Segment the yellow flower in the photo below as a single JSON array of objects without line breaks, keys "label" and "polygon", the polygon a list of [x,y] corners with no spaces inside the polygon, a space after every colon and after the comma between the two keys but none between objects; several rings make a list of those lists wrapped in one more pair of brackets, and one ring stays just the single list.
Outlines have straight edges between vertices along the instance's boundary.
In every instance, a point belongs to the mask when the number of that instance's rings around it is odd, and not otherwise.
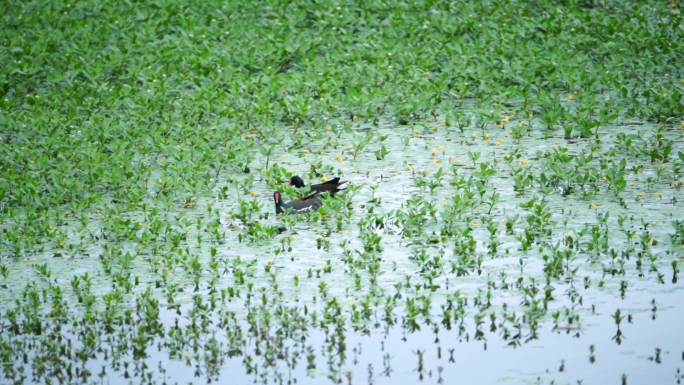
[{"label": "yellow flower", "polygon": [[528,162],[526,159],[520,159],[519,162],[520,165],[523,166],[527,166]]},{"label": "yellow flower", "polygon": [[479,228],[481,225],[481,221],[478,219],[473,219],[470,224],[472,228]]},{"label": "yellow flower", "polygon": [[251,191],[249,194],[254,198],[258,195],[257,194],[255,191]]},{"label": "yellow flower", "polygon": [[341,155],[337,155],[335,159],[336,159],[337,162],[341,164],[345,162],[345,160]]},{"label": "yellow flower", "polygon": [[504,115],[502,119],[502,125],[504,125],[504,126],[509,123],[510,120],[510,116],[508,115]]},{"label": "yellow flower", "polygon": [[442,160],[440,159],[434,159],[433,162],[435,165],[438,165],[442,163]]},{"label": "yellow flower", "polygon": [[595,210],[595,208],[596,210],[599,206],[594,202],[591,203],[591,208]]},{"label": "yellow flower", "polygon": [[438,129],[437,127],[432,127],[431,131],[433,132],[431,133],[436,133]]},{"label": "yellow flower", "polygon": [[487,141],[491,139],[491,134],[487,133],[485,133],[483,138]]},{"label": "yellow flower", "polygon": [[570,102],[572,102],[575,98],[576,97],[572,94],[570,94],[567,96],[567,100]]},{"label": "yellow flower", "polygon": [[496,143],[496,147],[502,147],[503,143],[501,140],[497,140]]},{"label": "yellow flower", "polygon": [[442,145],[438,146],[432,151],[432,156],[434,157],[438,154],[444,150],[444,146],[440,146]]}]

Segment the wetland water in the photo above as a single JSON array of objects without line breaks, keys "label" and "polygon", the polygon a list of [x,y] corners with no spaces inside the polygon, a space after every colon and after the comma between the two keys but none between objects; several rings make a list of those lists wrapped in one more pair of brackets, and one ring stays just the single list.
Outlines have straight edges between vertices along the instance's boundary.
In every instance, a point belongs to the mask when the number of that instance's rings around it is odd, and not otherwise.
[{"label": "wetland water", "polygon": [[[7,273],[0,289],[2,348],[12,364],[4,364],[2,382],[47,383],[53,378],[75,383],[298,383],[409,384],[418,383],[490,383],[676,384],[684,379],[683,286],[681,280],[684,204],[681,200],[683,131],[677,127],[630,124],[600,128],[600,139],[547,137],[542,129],[512,118],[509,127],[458,130],[435,121],[413,126],[365,125],[318,135],[304,148],[285,140],[271,150],[268,170],[265,156],[254,163],[250,174],[226,176],[212,196],[201,197],[191,204],[165,203],[155,195],[155,179],[150,180],[150,205],[145,212],[113,212],[105,206],[84,220],[66,217],[55,230],[65,233],[65,243],[75,245],[68,253],[53,243],[26,257],[3,258]],[[321,213],[276,218],[271,200],[275,180],[290,197],[282,171],[302,175],[307,181],[340,175],[351,184],[340,198],[327,200]]]}]

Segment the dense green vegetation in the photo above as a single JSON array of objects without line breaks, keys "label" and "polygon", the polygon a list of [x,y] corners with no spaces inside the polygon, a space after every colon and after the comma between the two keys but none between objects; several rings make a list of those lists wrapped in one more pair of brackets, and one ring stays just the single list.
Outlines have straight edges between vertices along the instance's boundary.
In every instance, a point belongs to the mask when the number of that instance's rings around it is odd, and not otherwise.
[{"label": "dense green vegetation", "polygon": [[[679,298],[684,215],[678,196],[684,184],[684,26],[679,2],[593,1],[374,1],[186,2],[4,2],[0,18],[0,367],[0,383],[94,383],[111,376],[113,382],[164,383],[168,367],[185,365],[198,382],[231,378],[269,383],[332,380],[365,383],[385,373],[391,381],[389,355],[367,368],[343,370],[354,350],[345,339],[385,332],[384,341],[395,343],[414,334],[439,347],[439,359],[449,357],[438,341],[440,333],[455,333],[459,342],[486,341],[489,334],[516,348],[537,339],[545,324],[558,333],[583,334],[580,318],[597,313],[584,295],[625,301],[631,284],[650,294],[647,305],[637,302],[610,307],[612,340],[621,344],[626,307],[647,308],[656,316],[658,302],[671,300],[650,285],[665,286]],[[283,183],[297,172],[310,181],[339,174],[352,182],[346,195],[327,200],[319,213],[275,218],[271,192],[298,193]],[[442,378],[441,364],[427,371],[424,346],[410,339],[405,348],[419,361],[407,378]]]},{"label": "dense green vegetation", "polygon": [[[192,197],[212,189],[211,176],[224,169],[237,171],[255,160],[254,146],[269,148],[269,139],[291,135],[298,146],[333,120],[353,116],[368,120],[387,115],[404,124],[430,114],[444,114],[456,123],[463,99],[477,99],[477,123],[495,124],[503,104],[514,103],[513,111],[524,117],[530,112],[552,128],[571,125],[573,132],[623,116],[658,122],[680,119],[683,114],[682,25],[680,11],[666,3],[572,2],[563,6],[540,2],[394,2],[372,1],[357,4],[328,2],[182,3],[7,3],[2,22],[2,154],[2,207],[31,240],[49,235],[46,211],[79,212],[108,197],[139,206],[152,170],[162,169],[169,183],[161,191]],[[561,103],[570,93],[580,102],[577,111],[566,111]],[[243,140],[240,134],[252,132],[260,144]]]}]

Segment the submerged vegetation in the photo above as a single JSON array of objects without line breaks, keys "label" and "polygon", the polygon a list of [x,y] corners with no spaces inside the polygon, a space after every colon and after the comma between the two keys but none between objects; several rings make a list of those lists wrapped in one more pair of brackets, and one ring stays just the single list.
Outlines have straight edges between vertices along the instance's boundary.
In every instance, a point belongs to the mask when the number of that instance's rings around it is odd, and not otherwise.
[{"label": "submerged vegetation", "polygon": [[[684,338],[679,329],[684,291],[679,275],[684,259],[684,97],[684,31],[680,3],[623,1],[447,2],[434,1],[174,2],[11,2],[0,17],[0,375],[0,384],[61,383],[392,383],[398,382],[464,383],[679,383],[684,380]],[[339,175],[350,182],[345,192],[322,200],[320,209],[304,215],[274,215],[273,191],[294,200],[306,193],[286,184],[296,173],[312,183]]]}]

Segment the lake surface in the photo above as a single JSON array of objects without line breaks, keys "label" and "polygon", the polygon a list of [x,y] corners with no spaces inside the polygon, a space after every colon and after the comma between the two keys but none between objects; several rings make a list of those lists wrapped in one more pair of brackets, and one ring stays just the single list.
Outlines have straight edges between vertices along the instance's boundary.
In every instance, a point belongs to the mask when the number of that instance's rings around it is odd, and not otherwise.
[{"label": "lake surface", "polygon": [[[104,206],[83,220],[68,217],[55,227],[73,248],[52,244],[18,257],[2,257],[8,272],[0,289],[0,343],[4,353],[2,382],[48,383],[56,378],[65,382],[118,384],[159,383],[413,384],[418,382],[443,384],[677,384],[684,380],[683,285],[678,274],[684,258],[675,223],[684,220],[684,204],[681,198],[684,141],[682,129],[629,122],[600,129],[599,139],[545,136],[543,128],[512,118],[509,127],[469,128],[461,131],[437,121],[411,126],[355,124],[352,129],[319,133],[302,147],[283,136],[268,158],[258,155],[248,175],[218,175],[217,190],[189,205],[165,200],[155,194],[155,177],[150,180],[149,210],[142,212],[121,212]],[[274,167],[298,174],[308,181],[341,175],[350,185],[338,199],[328,199],[321,214],[277,217],[272,204]],[[668,144],[672,147],[665,161],[652,156]],[[527,124],[529,131],[516,139],[512,127]],[[280,188],[291,196],[294,192],[283,183]]]}]

